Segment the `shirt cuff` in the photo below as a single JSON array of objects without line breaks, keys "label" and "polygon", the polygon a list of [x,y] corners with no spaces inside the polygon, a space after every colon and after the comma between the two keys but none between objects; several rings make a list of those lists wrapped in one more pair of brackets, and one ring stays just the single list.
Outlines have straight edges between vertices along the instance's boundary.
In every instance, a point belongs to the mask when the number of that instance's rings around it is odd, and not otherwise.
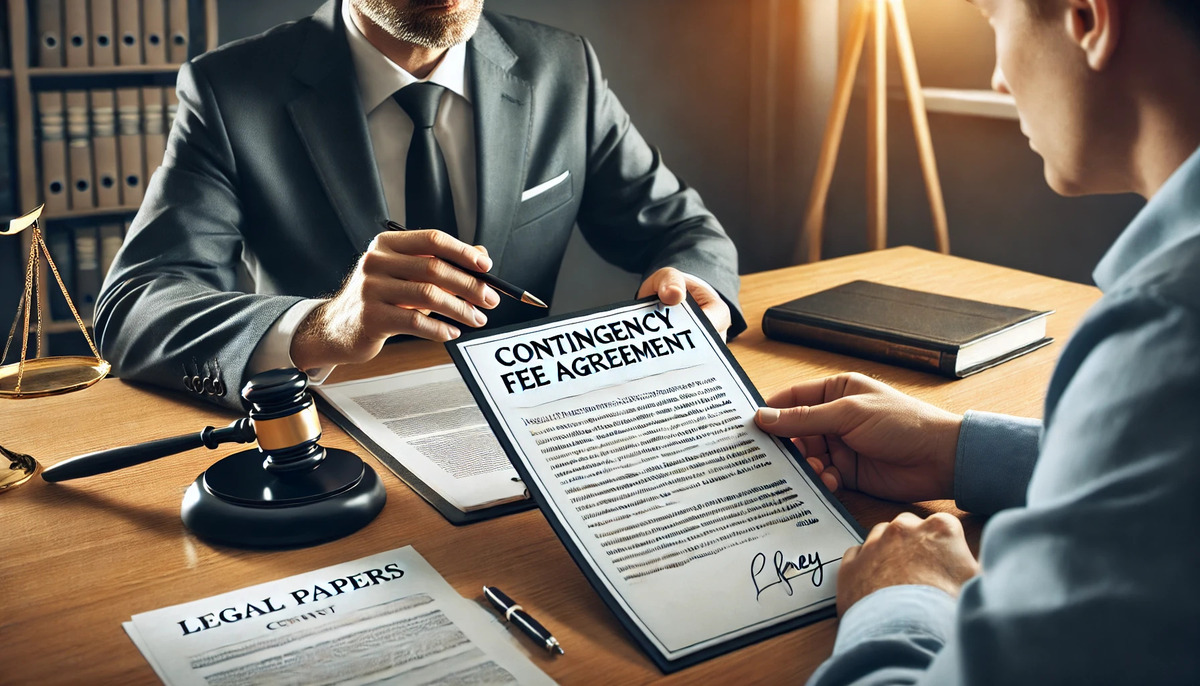
[{"label": "shirt cuff", "polygon": [[922,585],[898,585],[877,590],[854,604],[841,618],[832,660],[860,645],[872,641],[917,637],[932,638],[943,644],[954,630],[955,601],[948,593],[934,587]]},{"label": "shirt cuff", "polygon": [[[295,367],[290,355],[291,342],[298,328],[311,311],[324,301],[317,299],[306,299],[296,303],[280,316],[262,338],[252,355],[247,368],[250,376],[271,369]],[[322,367],[303,370],[308,377],[310,385],[321,385],[337,366],[332,365],[327,367]]]},{"label": "shirt cuff", "polygon": [[982,514],[991,514],[1007,508],[1023,506],[1026,500],[1026,492],[1038,455],[1042,429],[1042,421],[986,412],[970,411],[965,414],[961,427],[956,456],[954,493],[957,506],[966,511]]}]

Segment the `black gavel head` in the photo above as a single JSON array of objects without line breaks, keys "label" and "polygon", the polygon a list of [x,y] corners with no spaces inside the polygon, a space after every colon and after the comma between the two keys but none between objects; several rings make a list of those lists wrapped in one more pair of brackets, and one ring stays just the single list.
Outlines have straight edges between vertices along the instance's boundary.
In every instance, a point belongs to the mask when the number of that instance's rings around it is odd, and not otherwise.
[{"label": "black gavel head", "polygon": [[265,455],[263,467],[274,473],[313,468],[323,460],[326,452],[317,444],[322,434],[318,413],[312,396],[308,391],[308,377],[297,368],[271,370],[257,374],[246,383],[241,392],[242,396],[249,408],[249,415],[260,450]]},{"label": "black gavel head", "polygon": [[322,433],[315,402],[308,390],[308,377],[297,368],[271,370],[256,375],[246,383],[241,393],[249,408],[249,418],[260,447],[235,453],[214,464],[196,479],[185,495],[181,513],[186,526],[200,536],[216,542],[245,547],[285,547],[314,544],[343,536],[364,526],[378,514],[387,499],[383,486],[374,471],[351,452],[319,446]]}]

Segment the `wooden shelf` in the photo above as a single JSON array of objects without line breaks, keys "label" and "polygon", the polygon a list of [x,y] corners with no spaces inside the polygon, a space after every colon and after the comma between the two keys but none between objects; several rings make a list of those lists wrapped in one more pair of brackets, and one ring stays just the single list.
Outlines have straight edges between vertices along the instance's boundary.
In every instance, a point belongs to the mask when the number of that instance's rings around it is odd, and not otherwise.
[{"label": "wooden shelf", "polygon": [[138,211],[139,207],[135,205],[123,206],[103,208],[93,208],[69,211],[43,215],[42,221],[49,222],[68,220],[96,218],[111,216],[128,215],[134,214]]},{"label": "wooden shelf", "polygon": [[945,88],[923,88],[927,111],[1016,120],[1018,115],[1013,96],[986,90],[950,89]]},{"label": "wooden shelf", "polygon": [[[1010,95],[1003,94],[988,90],[926,87],[921,89],[924,98],[927,112],[1012,120],[1019,120],[1014,98]],[[907,94],[904,88],[897,86],[888,88],[888,100],[907,101]],[[865,97],[865,89],[858,88],[856,92],[857,97]]]},{"label": "wooden shelf", "polygon": [[[43,321],[42,329],[45,334],[52,334],[72,332],[79,332],[78,322],[71,320],[59,320]],[[31,331],[33,327],[31,323]]]},{"label": "wooden shelf", "polygon": [[167,64],[165,65],[126,65],[106,67],[30,67],[28,73],[31,78],[76,77],[102,78],[116,75],[161,74],[176,74],[180,68],[182,64]]}]

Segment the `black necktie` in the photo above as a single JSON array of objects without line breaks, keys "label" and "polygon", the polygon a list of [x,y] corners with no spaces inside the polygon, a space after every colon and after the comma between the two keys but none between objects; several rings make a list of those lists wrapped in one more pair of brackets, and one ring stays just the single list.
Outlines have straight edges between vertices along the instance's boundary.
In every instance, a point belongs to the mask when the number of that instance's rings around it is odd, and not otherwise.
[{"label": "black necktie", "polygon": [[434,135],[433,128],[444,87],[432,83],[422,82],[406,86],[395,93],[394,99],[412,120],[414,128],[406,162],[405,183],[406,223],[410,229],[436,228],[457,237],[457,230],[451,190],[444,158]]}]

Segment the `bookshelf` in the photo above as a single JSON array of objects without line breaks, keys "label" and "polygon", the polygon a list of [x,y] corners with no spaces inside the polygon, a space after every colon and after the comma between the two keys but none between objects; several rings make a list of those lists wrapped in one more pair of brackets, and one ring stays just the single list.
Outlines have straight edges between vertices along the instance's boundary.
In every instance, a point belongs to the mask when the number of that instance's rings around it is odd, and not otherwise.
[{"label": "bookshelf", "polygon": [[[122,14],[136,10],[139,32],[151,30],[141,23],[143,7],[167,15],[186,6],[186,40],[173,34],[181,24],[164,20],[162,35],[154,49],[175,57],[185,51],[188,59],[217,46],[217,0],[0,0],[7,23],[6,65],[0,69],[0,88],[8,91],[10,149],[12,156],[15,207],[10,208],[14,217],[44,202],[48,193],[44,179],[45,165],[39,96],[50,92],[80,93],[134,91],[162,90],[164,115],[170,105],[180,61],[152,64],[128,57],[130,40],[121,24]],[[89,23],[111,11],[112,65],[86,67],[66,56],[59,67],[42,65],[43,36],[39,35],[38,9],[49,6],[64,13],[62,52],[79,47],[81,42],[67,39],[71,20],[65,16],[68,12],[88,11]],[[140,206],[140,191],[135,201],[104,202],[70,203],[62,199],[54,210],[48,202],[41,224],[56,261],[55,245],[63,246],[62,236],[94,227],[99,239],[102,224],[126,225]],[[49,338],[54,334],[79,331],[74,319],[52,311],[53,296],[59,289],[48,269],[42,268],[37,288],[43,295],[38,304],[43,325],[38,343],[50,354],[73,354]],[[0,325],[8,328],[19,292],[9,293],[6,281],[0,284],[0,313],[7,313]],[[21,274],[30,246],[30,232],[23,232],[14,264],[0,264],[0,273],[11,269]],[[97,124],[93,99],[85,116],[89,144]],[[98,30],[82,48],[92,66],[101,49],[91,47],[91,39],[100,37]],[[156,164],[146,155],[141,184],[143,190]],[[72,119],[68,103],[65,129],[85,123]],[[86,191],[94,200],[101,192],[98,184]],[[71,338],[71,345],[85,345],[80,334]],[[172,122],[164,117],[163,142]],[[62,195],[74,197],[76,189],[67,186]],[[112,122],[114,139],[118,138],[117,121]],[[121,110],[114,108],[114,119],[119,119]],[[80,303],[74,291],[71,298]],[[90,314],[84,320],[90,325]]]}]

